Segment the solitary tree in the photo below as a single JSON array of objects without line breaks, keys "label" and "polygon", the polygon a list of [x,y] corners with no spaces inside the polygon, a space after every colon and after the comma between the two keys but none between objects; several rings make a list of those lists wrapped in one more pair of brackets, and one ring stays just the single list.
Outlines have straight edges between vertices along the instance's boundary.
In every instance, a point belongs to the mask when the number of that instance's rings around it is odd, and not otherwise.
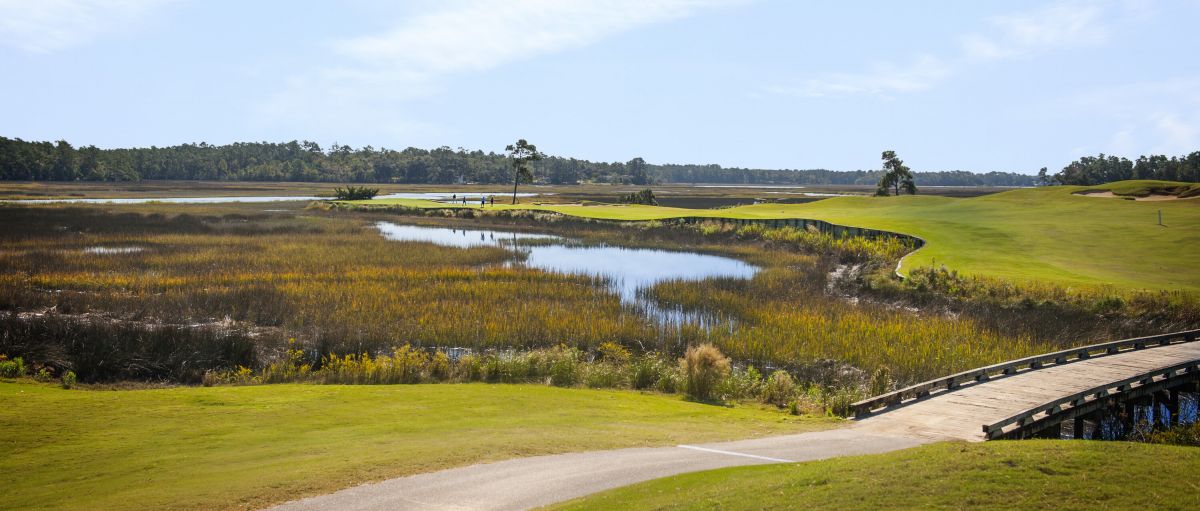
[{"label": "solitary tree", "polygon": [[513,169],[513,175],[514,187],[513,191],[512,204],[517,204],[517,190],[519,182],[523,179],[528,180],[532,180],[532,175],[530,162],[541,160],[544,156],[533,144],[529,144],[525,139],[519,139],[516,143],[506,146],[506,150],[510,158]]},{"label": "solitary tree", "polygon": [[876,193],[879,196],[887,196],[892,192],[898,196],[903,191],[913,195],[917,194],[913,176],[909,167],[905,166],[893,150],[887,150],[882,153],[884,175],[879,182]]},{"label": "solitary tree", "polygon": [[1052,178],[1048,175],[1048,171],[1047,167],[1042,167],[1039,171],[1037,175],[1038,182],[1040,186],[1050,186]]}]

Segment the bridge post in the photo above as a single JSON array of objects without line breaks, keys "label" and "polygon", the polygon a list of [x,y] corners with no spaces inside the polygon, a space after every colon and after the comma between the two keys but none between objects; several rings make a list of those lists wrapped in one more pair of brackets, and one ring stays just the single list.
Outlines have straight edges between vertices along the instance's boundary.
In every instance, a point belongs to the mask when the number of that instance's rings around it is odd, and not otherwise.
[{"label": "bridge post", "polygon": [[1135,426],[1137,421],[1136,412],[1137,404],[1135,399],[1130,399],[1125,401],[1124,406],[1124,421],[1131,426]]},{"label": "bridge post", "polygon": [[1168,391],[1167,407],[1169,415],[1168,420],[1165,426],[1169,427],[1179,423],[1180,399],[1181,397],[1179,388],[1173,388]]},{"label": "bridge post", "polygon": [[1085,439],[1085,429],[1086,425],[1084,416],[1077,416],[1073,419],[1072,430],[1072,435],[1073,439]]}]

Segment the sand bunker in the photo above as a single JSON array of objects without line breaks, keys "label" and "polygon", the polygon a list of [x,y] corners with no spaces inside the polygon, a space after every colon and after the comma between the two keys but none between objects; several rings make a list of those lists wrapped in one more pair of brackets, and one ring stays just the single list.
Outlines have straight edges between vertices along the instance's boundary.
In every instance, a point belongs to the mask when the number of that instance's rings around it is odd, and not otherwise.
[{"label": "sand bunker", "polygon": [[1200,196],[1195,197],[1181,198],[1174,195],[1154,194],[1144,197],[1117,195],[1110,191],[1097,191],[1095,192],[1082,193],[1077,194],[1088,197],[1111,198],[1115,198],[1128,200],[1145,201],[1162,201],[1185,200],[1200,198]]}]

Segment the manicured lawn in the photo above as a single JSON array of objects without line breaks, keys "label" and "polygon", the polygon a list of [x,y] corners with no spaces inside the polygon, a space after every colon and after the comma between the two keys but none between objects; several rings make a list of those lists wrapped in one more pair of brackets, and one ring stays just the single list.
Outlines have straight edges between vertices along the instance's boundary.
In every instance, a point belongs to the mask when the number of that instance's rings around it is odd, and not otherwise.
[{"label": "manicured lawn", "polygon": [[1149,180],[1129,180],[1092,187],[1086,187],[1087,190],[1102,191],[1111,191],[1114,195],[1141,197],[1145,197],[1156,194],[1163,195],[1175,195],[1183,197],[1190,197],[1200,194],[1200,183],[1185,183],[1169,181]]},{"label": "manicured lawn", "polygon": [[584,510],[809,509],[1045,509],[1090,511],[1101,509],[1191,510],[1200,508],[1200,483],[1195,476],[1200,467],[1199,448],[1114,442],[1032,441],[1000,441],[976,444],[941,443],[887,454],[833,459],[809,463],[732,468],[674,476],[605,492],[560,505],[556,509]]},{"label": "manicured lawn", "polygon": [[438,385],[354,386],[289,385],[108,391],[70,390],[30,383],[0,383],[0,509],[219,509],[253,507],[336,490],[358,483],[484,461],[571,451],[695,442],[789,433],[835,426],[833,419],[799,419],[776,411],[750,406],[724,407],[692,403],[672,396],[521,385],[446,384]]},{"label": "manicured lawn", "polygon": [[[762,204],[717,210],[698,210],[644,206],[553,206],[495,206],[555,211],[569,215],[618,220],[644,220],[688,216],[705,216],[739,218],[812,218],[847,225],[896,231],[923,237],[929,244],[904,260],[901,271],[921,266],[942,265],[965,273],[1029,281],[1049,281],[1072,285],[1111,285],[1122,289],[1200,290],[1200,222],[1200,199],[1149,202],[1079,196],[1071,192],[1102,187],[1059,186],[1034,189],[1018,189],[980,197],[959,199],[935,196],[873,197],[840,197],[803,204]],[[429,201],[395,201],[400,204],[422,207],[441,206]],[[1116,183],[1116,187],[1137,187],[1145,184]],[[1157,225],[1159,209],[1163,212],[1164,226]]]}]

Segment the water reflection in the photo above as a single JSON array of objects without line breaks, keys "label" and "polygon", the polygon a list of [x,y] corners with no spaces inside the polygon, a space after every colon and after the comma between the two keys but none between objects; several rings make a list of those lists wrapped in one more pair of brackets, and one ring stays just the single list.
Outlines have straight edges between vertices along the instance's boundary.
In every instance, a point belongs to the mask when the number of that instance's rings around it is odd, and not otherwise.
[{"label": "water reflection", "polygon": [[145,250],[144,247],[134,246],[112,247],[95,246],[84,249],[84,253],[95,254],[127,254],[139,252]]},{"label": "water reflection", "polygon": [[559,236],[501,231],[424,227],[378,222],[377,226],[386,238],[397,241],[422,241],[463,248],[478,246],[506,246],[525,254],[524,266],[548,271],[600,277],[609,283],[610,289],[625,303],[635,305],[652,318],[662,323],[676,325],[689,323],[708,328],[717,322],[716,318],[698,313],[684,311],[680,308],[666,308],[646,296],[643,291],[661,282],[673,280],[700,280],[713,277],[747,279],[753,277],[759,269],[742,261],[730,258],[696,253],[608,246],[581,246]]},{"label": "water reflection", "polygon": [[446,246],[465,248],[480,246],[513,245],[525,240],[561,240],[561,238],[553,235],[483,230],[419,227],[415,226],[395,224],[390,222],[379,222],[375,225],[387,239],[398,241],[412,241],[429,242]]},{"label": "water reflection", "polygon": [[[60,199],[3,199],[0,203],[40,204],[59,203],[120,204],[166,203],[173,204],[253,203],[299,201],[328,200],[332,197],[302,196],[229,196],[223,197],[148,198],[82,198]],[[482,196],[501,195],[512,198],[512,193],[503,194],[465,191],[460,192],[395,193],[377,196],[376,199],[416,199],[437,200],[460,199],[464,198],[477,200]],[[517,193],[517,197],[528,197],[539,195],[536,193]]]}]

